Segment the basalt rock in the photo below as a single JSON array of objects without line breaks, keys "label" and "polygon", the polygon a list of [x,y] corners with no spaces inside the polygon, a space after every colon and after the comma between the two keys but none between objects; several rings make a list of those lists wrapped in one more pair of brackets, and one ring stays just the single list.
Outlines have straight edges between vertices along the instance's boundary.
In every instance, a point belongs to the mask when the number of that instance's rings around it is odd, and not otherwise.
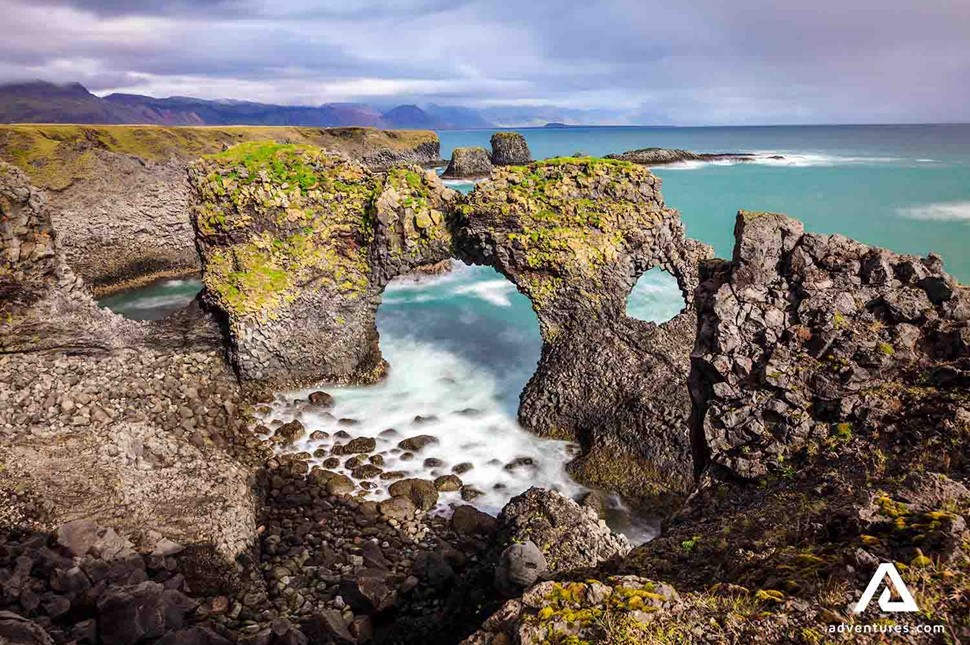
[{"label": "basalt rock", "polygon": [[698,261],[711,256],[710,248],[685,237],[678,213],[668,208],[660,195],[660,181],[644,168],[623,162],[586,158],[564,158],[496,170],[490,181],[479,185],[455,211],[455,251],[467,262],[494,266],[533,302],[544,344],[538,369],[522,393],[519,421],[540,435],[580,441],[585,454],[570,466],[577,479],[664,506],[689,489],[693,481],[687,428],[690,405],[686,384],[696,324],[692,306],[661,326],[626,316],[626,300],[638,278],[647,270],[658,266],[674,275],[688,303],[698,280]]},{"label": "basalt rock", "polygon": [[840,434],[848,437],[872,425],[879,393],[904,380],[916,364],[924,366],[926,387],[959,387],[959,377],[952,381],[937,375],[965,373],[968,343],[966,311],[970,293],[943,271],[940,257],[917,258],[870,247],[841,236],[804,233],[801,223],[776,213],[740,212],[735,227],[736,243],[732,261],[706,264],[703,282],[697,293],[701,321],[692,360],[691,391],[696,408],[694,446],[699,469],[710,467],[738,477],[754,478],[783,467],[787,458],[804,446]]},{"label": "basalt rock", "polygon": [[434,174],[415,167],[398,167],[380,175],[351,160],[308,146],[257,143],[244,144],[196,163],[190,171],[199,202],[194,222],[203,259],[206,299],[224,315],[229,333],[231,361],[243,381],[270,387],[317,382],[372,383],[382,378],[387,368],[378,348],[375,315],[384,286],[396,276],[449,257],[450,237],[444,226],[444,211],[454,194],[443,187]]},{"label": "basalt rock", "polygon": [[453,150],[451,161],[441,177],[454,179],[467,178],[481,178],[489,176],[492,171],[492,164],[486,149],[479,147],[460,147]]},{"label": "basalt rock", "polygon": [[630,162],[648,166],[656,166],[688,161],[754,161],[755,155],[748,153],[699,153],[678,149],[652,148],[645,148],[625,152],[620,154],[608,154],[606,158]]},{"label": "basalt rock", "polygon": [[10,125],[0,127],[0,159],[19,166],[37,187],[49,192],[50,212],[68,265],[97,291],[106,291],[163,276],[197,272],[200,266],[190,214],[194,195],[185,170],[194,159],[245,141],[271,140],[314,145],[352,157],[370,168],[384,170],[396,163],[430,164],[438,160],[441,148],[435,133],[426,131],[392,132],[368,128],[299,128],[287,127],[171,128],[144,126]]},{"label": "basalt rock", "polygon": [[532,162],[531,152],[523,135],[517,132],[497,132],[490,138],[491,150],[491,163],[496,166],[509,165],[524,165]]}]

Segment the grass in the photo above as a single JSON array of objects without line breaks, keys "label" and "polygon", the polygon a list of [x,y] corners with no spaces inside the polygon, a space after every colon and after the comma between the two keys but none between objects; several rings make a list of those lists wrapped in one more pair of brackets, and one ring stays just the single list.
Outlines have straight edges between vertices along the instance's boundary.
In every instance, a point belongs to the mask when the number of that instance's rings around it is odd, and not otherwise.
[{"label": "grass", "polygon": [[225,147],[251,141],[270,140],[280,143],[293,143],[322,147],[358,157],[378,149],[401,151],[424,145],[438,145],[437,135],[430,131],[384,131],[373,128],[333,128],[242,126],[166,127],[162,126],[25,124],[0,126],[0,158],[23,169],[37,187],[52,190],[63,190],[76,180],[88,178],[100,168],[94,151],[100,150],[112,153],[131,155],[143,160],[162,161],[174,158],[188,160],[222,151]]}]

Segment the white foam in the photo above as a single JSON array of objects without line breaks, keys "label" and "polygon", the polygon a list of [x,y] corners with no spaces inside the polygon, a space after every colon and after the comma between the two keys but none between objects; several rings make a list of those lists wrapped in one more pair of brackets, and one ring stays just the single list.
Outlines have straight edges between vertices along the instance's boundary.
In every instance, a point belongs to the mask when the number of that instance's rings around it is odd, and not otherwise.
[{"label": "white foam", "polygon": [[850,165],[877,165],[895,163],[902,160],[897,157],[893,157],[837,155],[817,153],[780,151],[751,151],[751,158],[723,159],[711,161],[694,160],[679,162],[659,167],[684,170],[690,170],[702,168],[714,165],[727,166],[752,164],[779,167],[828,167]]},{"label": "white foam", "polygon": [[492,304],[497,306],[506,307],[510,307],[512,303],[509,296],[516,291],[513,284],[507,280],[503,279],[498,279],[474,283],[458,287],[452,290],[452,293],[460,295],[472,295]]},{"label": "white foam", "polygon": [[[575,452],[567,442],[539,438],[521,428],[499,398],[496,376],[448,351],[408,339],[382,336],[382,350],[393,366],[386,381],[376,386],[352,388],[327,387],[336,400],[330,415],[293,403],[306,398],[313,389],[281,394],[263,419],[269,426],[299,418],[309,433],[320,430],[331,434],[330,440],[312,440],[307,436],[286,452],[312,452],[347,441],[333,438],[335,431],[346,430],[352,437],[373,437],[377,442],[376,453],[384,457],[384,471],[404,471],[404,476],[431,479],[449,473],[459,463],[470,462],[475,468],[459,476],[464,483],[483,492],[472,503],[482,510],[496,515],[511,497],[535,486],[557,490],[572,498],[586,490],[569,478],[563,467]],[[401,460],[402,452],[396,445],[404,438],[430,434],[439,441],[408,460]],[[464,503],[456,492],[441,495],[439,510]],[[379,486],[368,494],[368,499],[385,499],[390,481],[373,480]],[[521,457],[531,459],[533,464],[509,470],[506,465]],[[442,466],[424,466],[427,457],[442,460]],[[355,419],[356,426],[340,426],[339,418]],[[388,438],[379,435],[390,427],[400,433]],[[417,414],[434,420],[415,423]],[[342,464],[333,471],[351,474]],[[324,457],[311,459],[311,464],[321,464]],[[342,463],[350,456],[340,456]]]},{"label": "white foam", "polygon": [[963,202],[943,202],[899,209],[899,214],[908,219],[927,221],[955,222],[970,221],[970,201]]}]

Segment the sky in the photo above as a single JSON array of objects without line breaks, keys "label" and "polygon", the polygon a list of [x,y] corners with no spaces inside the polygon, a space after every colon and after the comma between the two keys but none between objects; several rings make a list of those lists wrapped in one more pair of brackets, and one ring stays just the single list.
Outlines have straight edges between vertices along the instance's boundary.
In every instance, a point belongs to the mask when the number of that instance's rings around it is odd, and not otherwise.
[{"label": "sky", "polygon": [[337,102],[444,104],[483,108],[552,106],[581,110],[607,122],[688,125],[804,123],[970,122],[970,2],[964,0],[613,0],[577,2],[569,0],[356,0],[313,2],[306,0],[0,0],[5,33],[0,41],[0,81],[39,79],[61,82],[79,81],[95,93],[128,92],[161,97],[177,95],[301,105]]}]

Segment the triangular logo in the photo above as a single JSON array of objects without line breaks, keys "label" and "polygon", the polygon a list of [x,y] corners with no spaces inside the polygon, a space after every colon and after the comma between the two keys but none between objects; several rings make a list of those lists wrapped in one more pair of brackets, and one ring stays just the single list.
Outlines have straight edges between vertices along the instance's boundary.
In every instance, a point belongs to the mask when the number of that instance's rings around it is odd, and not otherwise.
[{"label": "triangular logo", "polygon": [[[879,598],[879,608],[885,612],[915,612],[919,610],[914,599],[894,565],[890,563],[881,563],[877,569],[859,601],[852,611],[857,614],[862,613],[866,609],[882,583],[888,576],[888,582]],[[892,595],[890,585],[894,588],[900,600],[892,600]]]}]

